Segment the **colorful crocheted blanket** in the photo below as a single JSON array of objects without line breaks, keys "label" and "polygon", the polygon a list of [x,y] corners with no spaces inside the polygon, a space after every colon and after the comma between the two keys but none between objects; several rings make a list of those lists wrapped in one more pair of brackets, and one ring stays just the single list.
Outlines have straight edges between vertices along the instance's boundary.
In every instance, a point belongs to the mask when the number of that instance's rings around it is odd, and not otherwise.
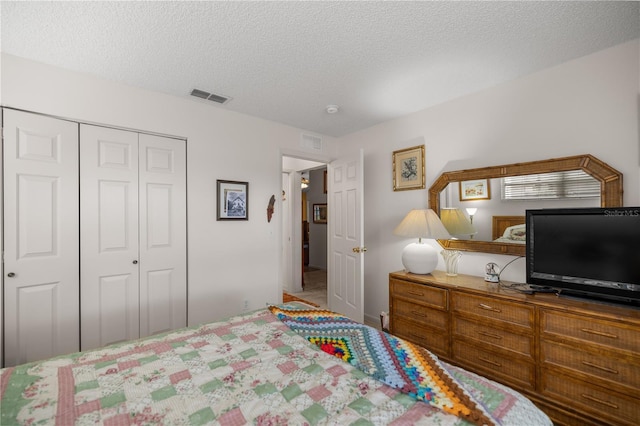
[{"label": "colorful crocheted blanket", "polygon": [[279,306],[269,306],[270,311],[289,327],[325,352],[340,358],[378,380],[415,398],[478,425],[495,425],[499,423],[448,373],[436,356],[427,350],[402,339],[352,320],[339,314],[325,310],[310,310]]}]

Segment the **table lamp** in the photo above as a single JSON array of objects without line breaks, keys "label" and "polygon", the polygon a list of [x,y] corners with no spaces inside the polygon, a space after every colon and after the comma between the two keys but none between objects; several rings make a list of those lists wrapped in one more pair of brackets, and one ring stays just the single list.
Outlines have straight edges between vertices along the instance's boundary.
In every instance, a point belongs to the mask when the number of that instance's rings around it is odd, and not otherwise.
[{"label": "table lamp", "polygon": [[473,235],[477,232],[469,220],[459,208],[441,208],[441,216],[442,222],[447,231],[453,236],[466,235]]},{"label": "table lamp", "polygon": [[418,238],[418,242],[407,245],[404,249],[402,255],[402,262],[406,271],[417,274],[429,274],[434,270],[438,262],[438,251],[430,245],[422,242],[422,238],[437,239],[449,239],[450,236],[437,214],[431,209],[415,209],[410,211],[398,226],[393,230],[394,235],[406,237]]},{"label": "table lamp", "polygon": [[466,208],[466,210],[469,216],[470,222],[472,225],[473,223],[473,218],[476,213],[478,209],[476,208]]}]

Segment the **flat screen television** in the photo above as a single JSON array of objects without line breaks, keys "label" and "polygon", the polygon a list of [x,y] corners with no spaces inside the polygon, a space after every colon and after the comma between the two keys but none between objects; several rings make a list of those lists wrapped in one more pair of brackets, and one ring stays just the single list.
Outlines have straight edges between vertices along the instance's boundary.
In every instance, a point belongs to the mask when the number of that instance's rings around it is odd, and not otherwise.
[{"label": "flat screen television", "polygon": [[594,298],[614,302],[640,306],[640,206],[626,208],[579,208],[526,210],[526,278],[528,284],[545,286],[557,289],[560,295]]}]

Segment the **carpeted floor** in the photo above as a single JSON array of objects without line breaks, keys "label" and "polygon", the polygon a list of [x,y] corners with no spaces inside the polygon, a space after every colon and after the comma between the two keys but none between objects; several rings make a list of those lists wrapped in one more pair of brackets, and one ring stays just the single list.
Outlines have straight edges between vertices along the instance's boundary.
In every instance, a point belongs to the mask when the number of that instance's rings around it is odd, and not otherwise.
[{"label": "carpeted floor", "polygon": [[[304,288],[302,292],[291,294],[289,296],[295,297],[303,301],[314,305],[324,309],[328,309],[327,298],[327,271],[315,268],[305,267],[304,274]],[[286,294],[287,293],[283,293],[283,301]]]},{"label": "carpeted floor", "polygon": [[326,290],[327,284],[327,271],[319,269],[312,269],[310,268],[304,271],[304,291],[322,290]]}]

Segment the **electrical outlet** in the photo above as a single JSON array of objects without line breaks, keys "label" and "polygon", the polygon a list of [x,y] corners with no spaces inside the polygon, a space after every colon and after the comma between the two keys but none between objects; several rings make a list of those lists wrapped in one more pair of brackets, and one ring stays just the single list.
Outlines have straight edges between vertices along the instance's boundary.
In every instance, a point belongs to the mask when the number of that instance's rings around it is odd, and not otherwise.
[{"label": "electrical outlet", "polygon": [[248,310],[249,306],[249,302],[246,298],[244,301],[244,305],[243,310],[246,311]]}]

